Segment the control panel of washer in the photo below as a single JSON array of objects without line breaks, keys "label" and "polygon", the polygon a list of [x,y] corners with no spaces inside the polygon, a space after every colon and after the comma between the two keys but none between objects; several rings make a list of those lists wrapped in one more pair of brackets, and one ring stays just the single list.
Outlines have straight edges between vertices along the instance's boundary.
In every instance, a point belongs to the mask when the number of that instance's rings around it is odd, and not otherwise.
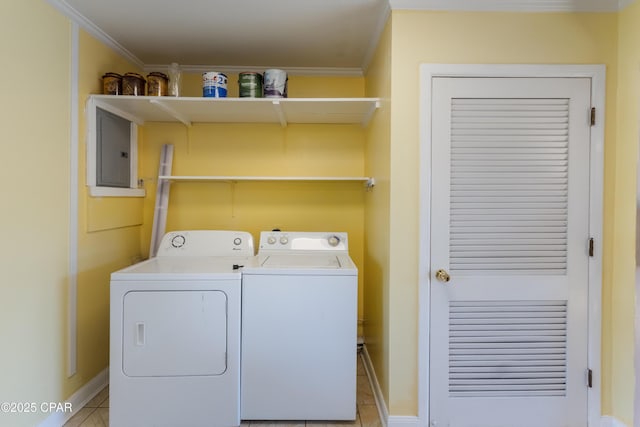
[{"label": "control panel of washer", "polygon": [[263,253],[271,251],[278,252],[317,251],[348,251],[348,235],[344,232],[293,232],[271,231],[261,231],[259,251]]},{"label": "control panel of washer", "polygon": [[166,233],[161,242],[158,251],[157,256],[254,256],[254,248],[252,235],[248,232],[236,231],[214,230],[190,230],[188,231],[174,231]]}]

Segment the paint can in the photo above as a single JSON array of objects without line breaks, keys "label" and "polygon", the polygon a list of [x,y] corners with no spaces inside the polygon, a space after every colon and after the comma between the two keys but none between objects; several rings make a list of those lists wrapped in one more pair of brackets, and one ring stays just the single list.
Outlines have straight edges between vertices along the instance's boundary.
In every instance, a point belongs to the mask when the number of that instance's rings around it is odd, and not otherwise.
[{"label": "paint can", "polygon": [[227,96],[227,82],[228,80],[226,75],[222,73],[216,72],[206,72],[202,74],[203,80],[203,97],[209,97],[222,98]]},{"label": "paint can", "polygon": [[269,98],[287,98],[287,85],[288,79],[287,74],[284,70],[276,69],[267,69],[264,73],[264,97]]},{"label": "paint can", "polygon": [[254,72],[241,72],[238,77],[239,95],[240,97],[244,97],[261,98],[263,95],[263,78],[261,74]]}]

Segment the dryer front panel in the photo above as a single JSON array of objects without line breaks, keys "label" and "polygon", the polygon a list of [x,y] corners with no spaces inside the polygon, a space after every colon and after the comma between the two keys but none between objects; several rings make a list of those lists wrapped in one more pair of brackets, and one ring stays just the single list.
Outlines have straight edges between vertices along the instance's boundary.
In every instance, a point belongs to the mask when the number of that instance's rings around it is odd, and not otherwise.
[{"label": "dryer front panel", "polygon": [[125,294],[123,299],[122,368],[125,375],[131,377],[210,376],[223,374],[227,368],[227,296],[224,292],[216,290],[191,290],[189,291],[132,291]]}]

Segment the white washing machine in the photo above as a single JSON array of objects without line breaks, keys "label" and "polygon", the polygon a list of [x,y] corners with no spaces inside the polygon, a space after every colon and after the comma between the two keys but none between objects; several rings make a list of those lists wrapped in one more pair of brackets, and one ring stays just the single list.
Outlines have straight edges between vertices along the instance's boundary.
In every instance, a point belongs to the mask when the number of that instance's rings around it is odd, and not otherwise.
[{"label": "white washing machine", "polygon": [[254,254],[253,240],[249,233],[230,231],[179,231],[167,233],[163,238],[156,257],[111,274],[110,302],[110,427],[177,427],[231,427],[240,425],[240,351],[241,267],[251,260]]},{"label": "white washing machine", "polygon": [[289,232],[262,232],[258,254],[253,265],[243,269],[241,392],[241,419],[246,420],[354,420],[356,416],[357,300],[358,271],[348,254],[347,233]]}]

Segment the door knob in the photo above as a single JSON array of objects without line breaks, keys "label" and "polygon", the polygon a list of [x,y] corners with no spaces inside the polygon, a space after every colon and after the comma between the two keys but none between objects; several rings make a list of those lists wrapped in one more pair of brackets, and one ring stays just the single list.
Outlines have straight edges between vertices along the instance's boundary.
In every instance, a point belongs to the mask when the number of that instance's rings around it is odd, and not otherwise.
[{"label": "door knob", "polygon": [[449,282],[450,281],[450,277],[449,273],[445,270],[444,269],[440,269],[436,271],[435,276],[437,280],[442,282],[445,283]]}]

